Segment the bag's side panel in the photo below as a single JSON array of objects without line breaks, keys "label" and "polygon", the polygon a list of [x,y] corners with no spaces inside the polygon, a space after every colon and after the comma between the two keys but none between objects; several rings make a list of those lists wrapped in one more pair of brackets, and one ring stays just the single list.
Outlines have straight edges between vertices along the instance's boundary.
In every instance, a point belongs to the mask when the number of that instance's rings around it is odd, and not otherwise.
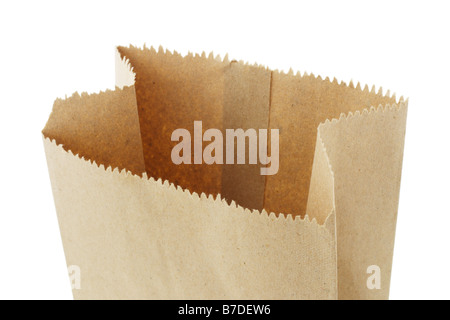
[{"label": "bag's side panel", "polygon": [[[262,210],[263,208],[265,181],[265,176],[261,174],[261,167],[264,167],[258,162],[260,158],[258,153],[260,140],[259,129],[267,129],[269,125],[269,110],[271,75],[271,71],[261,67],[246,65],[236,62],[231,62],[225,69],[224,110],[224,129],[232,129],[255,130],[257,139],[253,142],[246,138],[246,151],[245,164],[227,164],[223,166],[222,183],[222,196],[228,200],[234,200],[240,205],[246,208],[253,209]],[[250,164],[249,158],[250,142],[256,147],[257,164]],[[234,150],[235,159],[237,154],[237,145],[235,142],[232,147]],[[228,155],[228,145],[223,147]]]},{"label": "bag's side panel", "polygon": [[268,210],[302,216],[306,215],[306,210],[311,172],[313,163],[317,126],[315,122],[317,105],[314,98],[316,94],[316,80],[312,77],[303,77],[278,73],[273,71],[272,80],[270,115],[270,129],[279,129],[280,134],[279,155],[279,172],[275,175],[266,177],[266,182],[264,208]]},{"label": "bag's side panel", "polygon": [[194,195],[166,183],[143,179],[123,172],[107,170],[73,155],[46,138],[44,142],[63,242],[68,265],[79,265],[81,272],[81,290],[73,290],[76,299],[309,299],[333,299],[337,298],[336,281],[336,262],[334,238],[326,227],[304,220],[271,216],[227,205],[223,200]]},{"label": "bag's side panel", "polygon": [[389,291],[395,233],[403,153],[407,107],[403,102],[400,107],[394,106],[358,113],[322,124],[319,128],[334,174],[336,207],[338,262],[339,299],[388,299]]}]

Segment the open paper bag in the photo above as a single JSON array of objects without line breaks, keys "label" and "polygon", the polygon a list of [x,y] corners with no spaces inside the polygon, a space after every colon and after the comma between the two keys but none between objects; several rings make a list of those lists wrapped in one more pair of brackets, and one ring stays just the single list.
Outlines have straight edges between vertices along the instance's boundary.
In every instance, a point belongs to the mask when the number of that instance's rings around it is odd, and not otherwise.
[{"label": "open paper bag", "polygon": [[[189,54],[184,57],[176,52],[132,47],[117,47],[116,90],[92,94],[76,94],[64,100],[57,100],[43,133],[45,149],[67,264],[79,267],[81,285],[73,290],[75,299],[388,299],[389,291],[405,132],[407,103],[387,94],[314,76],[280,72],[219,57]],[[177,142],[171,140],[173,131],[182,128],[192,132],[195,121],[202,121],[202,133],[213,127],[225,133],[227,129],[277,129],[279,133],[279,165],[276,174],[261,175],[261,164],[194,164],[194,153],[191,164],[175,164],[170,157]]]}]

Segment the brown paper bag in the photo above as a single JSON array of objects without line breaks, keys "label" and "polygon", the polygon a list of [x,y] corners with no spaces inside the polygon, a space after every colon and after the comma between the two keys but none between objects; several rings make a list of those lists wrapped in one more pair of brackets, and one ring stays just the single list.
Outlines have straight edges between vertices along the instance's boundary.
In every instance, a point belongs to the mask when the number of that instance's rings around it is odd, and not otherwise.
[{"label": "brown paper bag", "polygon": [[[75,299],[388,299],[398,202],[407,108],[407,102],[375,91],[314,76],[285,73],[209,55],[182,55],[161,50],[118,47],[116,64],[116,90],[89,95],[84,94],[57,101],[43,133],[50,176],[67,263],[79,269],[79,284],[73,291]],[[202,121],[202,134],[207,128],[228,129],[279,129],[279,169],[275,175],[260,175],[261,165],[249,164],[248,150],[245,164],[174,164],[171,160],[172,132],[180,127],[192,130],[194,121]]]}]

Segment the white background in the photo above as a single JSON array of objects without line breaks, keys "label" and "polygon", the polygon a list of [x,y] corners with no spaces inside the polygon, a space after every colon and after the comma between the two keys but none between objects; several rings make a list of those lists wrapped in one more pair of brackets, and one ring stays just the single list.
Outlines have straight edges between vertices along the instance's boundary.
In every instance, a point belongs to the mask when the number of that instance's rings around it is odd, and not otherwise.
[{"label": "white background", "polygon": [[264,64],[272,68],[301,70],[348,81],[352,79],[364,84],[382,86],[410,99],[401,193],[391,291],[391,299],[450,299],[450,207],[449,167],[450,107],[448,98],[450,66],[450,1],[314,1],[285,3],[281,1],[207,1],[200,3],[189,1],[174,3],[167,1],[77,1],[0,1],[0,128],[1,132],[0,215],[0,299],[71,299],[71,294],[47,170],[42,140],[40,132],[48,118],[54,99],[79,91],[96,92],[114,86],[114,45],[160,45],[182,53],[208,51],[223,55],[228,52],[231,58]]}]

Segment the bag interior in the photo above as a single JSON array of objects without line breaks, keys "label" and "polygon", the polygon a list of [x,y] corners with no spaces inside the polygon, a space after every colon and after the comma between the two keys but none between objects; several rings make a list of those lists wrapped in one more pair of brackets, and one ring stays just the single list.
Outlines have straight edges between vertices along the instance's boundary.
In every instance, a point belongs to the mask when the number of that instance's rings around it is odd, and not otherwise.
[{"label": "bag interior", "polygon": [[[129,47],[118,47],[121,58],[128,59],[136,76],[134,86],[90,95],[75,95],[64,100],[57,100],[43,134],[73,153],[107,167],[126,169],[139,176],[146,172],[147,176],[168,181],[192,192],[216,195],[220,194],[229,202],[233,201],[246,208],[303,217],[306,212],[318,126],[327,119],[338,119],[341,115],[375,106],[397,103],[396,98],[365,88],[356,87],[310,75],[286,74],[260,66],[202,55],[188,55],[184,57],[176,53]],[[246,164],[174,164],[171,158],[172,149],[178,142],[171,141],[172,131],[181,128],[190,130],[192,138],[194,121],[202,121],[202,132],[212,128],[221,130],[224,134],[226,129],[274,129],[279,129],[279,169],[276,174],[264,176],[260,171],[262,164],[249,164],[247,145]],[[192,139],[191,156],[194,163],[194,148]],[[267,146],[271,146],[269,133]],[[203,142],[203,148],[209,143]]]}]

